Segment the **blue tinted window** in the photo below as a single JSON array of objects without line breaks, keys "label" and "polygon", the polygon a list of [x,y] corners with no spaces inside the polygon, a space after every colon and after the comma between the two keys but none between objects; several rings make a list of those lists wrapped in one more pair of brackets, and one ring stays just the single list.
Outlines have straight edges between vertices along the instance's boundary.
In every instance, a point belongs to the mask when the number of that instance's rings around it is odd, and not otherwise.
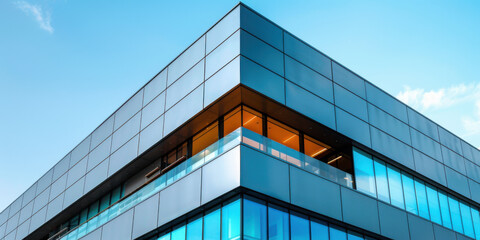
[{"label": "blue tinted window", "polygon": [[451,214],[452,224],[454,230],[458,232],[463,233],[463,229],[461,219],[460,211],[458,201],[450,197],[448,197],[448,201]]},{"label": "blue tinted window", "polygon": [[358,233],[350,231],[348,231],[348,240],[362,240],[364,239],[362,235]]},{"label": "blue tinted window", "polygon": [[186,231],[185,233],[185,231],[186,229],[184,224],[183,226],[172,231],[171,236],[171,240],[185,240]]},{"label": "blue tinted window", "polygon": [[249,240],[263,240],[267,239],[267,228],[266,226],[267,222],[266,213],[267,215],[267,210],[265,205],[244,198],[244,219],[243,223],[244,231],[244,239]]},{"label": "blue tinted window", "polygon": [[320,221],[311,221],[311,240],[328,240],[329,238],[328,227],[327,223],[324,223]]},{"label": "blue tinted window", "polygon": [[158,240],[170,240],[170,233],[168,233],[158,238]]},{"label": "blue tinted window", "polygon": [[345,229],[335,226],[330,226],[329,230],[330,232],[330,239],[333,240],[347,240],[347,236],[345,230]]},{"label": "blue tinted window", "polygon": [[374,174],[373,161],[371,156],[355,148],[353,149],[354,163],[354,168],[356,183],[357,190],[363,192],[372,196],[376,197],[375,183]]},{"label": "blue tinted window", "polygon": [[438,197],[440,205],[442,218],[443,226],[444,226],[451,229],[452,227],[451,219],[450,215],[450,211],[448,203],[448,199],[446,195],[440,192],[438,192]]},{"label": "blue tinted window", "polygon": [[428,186],[427,185],[426,189],[428,204],[431,220],[432,221],[436,223],[441,225],[442,223],[440,210],[440,206],[438,200],[438,195],[436,190]]},{"label": "blue tinted window", "polygon": [[272,240],[288,240],[289,238],[289,214],[286,212],[277,209],[272,207],[268,207],[268,223],[269,239]]},{"label": "blue tinted window", "polygon": [[414,214],[418,214],[417,206],[416,202],[415,191],[414,185],[413,178],[407,175],[403,174],[402,175],[403,189],[404,193],[406,210]]},{"label": "blue tinted window", "polygon": [[385,163],[382,162],[378,160],[375,160],[374,163],[375,176],[378,199],[379,199],[388,203],[390,203],[389,190],[387,178],[387,172]]},{"label": "blue tinted window", "polygon": [[475,237],[473,227],[472,218],[471,214],[470,207],[465,204],[460,202],[460,209],[463,226],[464,230],[464,234],[468,236],[473,238]]},{"label": "blue tinted window", "polygon": [[187,224],[187,240],[202,240],[202,232],[203,218],[199,218],[195,220]]},{"label": "blue tinted window", "polygon": [[219,240],[220,238],[220,209],[210,213],[204,217],[204,240]]},{"label": "blue tinted window", "polygon": [[222,240],[228,240],[240,238],[241,218],[241,203],[240,199],[239,199],[235,201],[231,203],[230,203],[222,208]]},{"label": "blue tinted window", "polygon": [[399,171],[394,168],[388,165],[387,170],[390,195],[392,205],[396,206],[400,208],[405,209],[404,204],[403,193],[401,175]]},{"label": "blue tinted window", "polygon": [[291,214],[290,217],[291,236],[291,240],[308,240],[310,239],[309,232],[309,222],[307,219]]},{"label": "blue tinted window", "polygon": [[471,211],[473,223],[474,228],[475,232],[475,237],[476,239],[480,239],[480,218],[479,211],[476,210],[472,208]]},{"label": "blue tinted window", "polygon": [[418,207],[419,216],[424,217],[422,218],[430,219],[429,214],[428,204],[425,186],[424,183],[417,180],[415,180],[415,189]]}]

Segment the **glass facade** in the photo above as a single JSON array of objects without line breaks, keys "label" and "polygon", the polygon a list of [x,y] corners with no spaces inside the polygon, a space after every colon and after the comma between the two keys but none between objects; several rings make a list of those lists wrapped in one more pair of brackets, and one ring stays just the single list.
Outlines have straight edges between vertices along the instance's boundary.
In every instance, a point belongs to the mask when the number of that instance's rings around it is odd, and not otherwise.
[{"label": "glass facade", "polygon": [[368,239],[373,240],[374,238],[365,236],[357,232],[305,215],[290,210],[249,196],[237,197],[232,201],[227,201],[211,210],[206,211],[199,216],[187,220],[183,223],[166,230],[156,236],[149,238],[149,240],[233,240],[239,239],[262,240],[266,239],[275,240],[359,240]]},{"label": "glass facade", "polygon": [[[353,148],[355,175],[357,190],[412,213],[460,233],[472,238],[480,239],[480,218],[479,211],[465,203],[412,176],[380,160],[374,158],[370,155],[358,149]],[[386,194],[387,188],[390,194],[388,198]]]}]

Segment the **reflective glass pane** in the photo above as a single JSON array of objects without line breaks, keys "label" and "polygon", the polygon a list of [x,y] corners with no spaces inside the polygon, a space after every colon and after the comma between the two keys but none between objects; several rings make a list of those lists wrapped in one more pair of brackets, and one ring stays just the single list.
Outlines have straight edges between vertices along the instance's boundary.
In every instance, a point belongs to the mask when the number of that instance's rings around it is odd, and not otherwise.
[{"label": "reflective glass pane", "polygon": [[212,124],[202,131],[194,136],[193,138],[192,149],[192,155],[194,155],[206,148],[217,141],[218,141],[218,125],[216,121],[214,124]]},{"label": "reflective glass pane", "polygon": [[307,156],[320,160],[322,160],[330,147],[325,144],[324,144],[317,140],[306,135],[304,135],[304,151]]},{"label": "reflective glass pane", "polygon": [[446,227],[451,229],[452,228],[452,224],[450,216],[450,211],[448,203],[448,199],[446,195],[444,193],[438,192],[438,197],[440,205],[442,218],[442,225]]},{"label": "reflective glass pane", "polygon": [[166,233],[168,234],[165,234],[162,236],[157,239],[159,240],[170,240],[170,233]]},{"label": "reflective glass pane", "polygon": [[111,199],[111,203],[114,203],[118,201],[121,197],[121,187],[119,187],[115,188],[112,192]]},{"label": "reflective glass pane", "polygon": [[281,144],[293,149],[297,151],[299,151],[299,132],[279,122],[274,120],[275,119],[268,118],[267,125],[268,130],[267,131],[268,138]]},{"label": "reflective glass pane", "polygon": [[294,215],[296,214],[291,214],[290,217],[291,236],[291,240],[308,240],[310,239],[309,228],[309,221],[306,219],[299,216]]},{"label": "reflective glass pane", "polygon": [[220,238],[220,209],[210,213],[204,217],[204,240],[219,240]]},{"label": "reflective glass pane", "polygon": [[176,229],[172,231],[171,236],[171,240],[185,240],[185,236],[186,234],[185,230],[186,230],[185,226],[183,226],[181,227]]},{"label": "reflective glass pane", "polygon": [[111,193],[107,194],[101,198],[100,203],[100,207],[99,211],[102,211],[106,209],[110,204],[110,194]]},{"label": "reflective glass pane", "polygon": [[417,200],[419,215],[420,216],[427,219],[431,219],[429,217],[429,212],[427,199],[425,186],[424,183],[416,179],[415,182],[415,189]]},{"label": "reflective glass pane", "polygon": [[347,236],[345,230],[346,229],[341,228],[336,226],[330,225],[329,232],[330,230],[330,239],[333,240],[347,240]]},{"label": "reflective glass pane", "polygon": [[350,231],[348,231],[348,240],[362,240],[364,239],[362,235],[362,234],[356,232]]},{"label": "reflective glass pane", "polygon": [[387,176],[387,172],[385,163],[382,162],[376,159],[375,158],[374,164],[375,176],[376,184],[378,199],[379,199],[388,203],[390,203],[389,189],[388,185]]},{"label": "reflective glass pane", "polygon": [[463,233],[463,229],[461,219],[460,210],[458,201],[450,197],[448,197],[448,201],[451,215],[453,230],[457,231],[458,232]]},{"label": "reflective glass pane", "polygon": [[232,132],[241,126],[241,116],[240,107],[238,107],[238,108],[229,113],[225,115],[224,120],[224,133],[223,135],[225,136]]},{"label": "reflective glass pane", "polygon": [[460,203],[460,210],[463,226],[465,236],[466,235],[473,238],[475,237],[472,220],[471,211],[469,206],[461,202]]},{"label": "reflective glass pane", "polygon": [[263,240],[267,239],[267,219],[266,215],[267,213],[267,209],[265,205],[244,198],[244,219],[243,224],[244,230],[244,239],[251,240]]},{"label": "reflective glass pane", "polygon": [[441,216],[440,207],[438,199],[438,194],[436,190],[428,186],[427,185],[426,189],[428,204],[430,216],[431,221],[441,225],[442,223]]},{"label": "reflective glass pane", "polygon": [[277,209],[272,207],[268,207],[268,225],[269,239],[272,240],[289,240],[289,214],[286,212]]},{"label": "reflective glass pane", "polygon": [[402,180],[404,193],[406,210],[412,213],[417,214],[418,214],[417,205],[416,201],[414,184],[413,179],[412,177],[404,174],[402,174]]},{"label": "reflective glass pane", "polygon": [[311,223],[311,239],[314,240],[328,240],[329,238],[328,226],[327,223],[324,223],[320,221],[312,220]]},{"label": "reflective glass pane", "polygon": [[262,115],[259,113],[247,107],[243,107],[242,116],[243,114],[242,126],[252,131],[261,135],[263,135],[263,124]]},{"label": "reflective glass pane", "polygon": [[471,211],[473,223],[475,233],[475,237],[476,239],[480,239],[480,218],[479,211],[472,208]]},{"label": "reflective glass pane", "polygon": [[241,216],[241,203],[240,199],[239,199],[231,203],[230,203],[222,208],[222,240],[232,240],[240,238]]},{"label": "reflective glass pane", "polygon": [[97,201],[95,202],[89,206],[88,217],[88,219],[94,216],[98,213],[99,205],[99,201]]},{"label": "reflective glass pane", "polygon": [[391,204],[400,208],[405,209],[403,196],[402,181],[400,172],[396,169],[388,165],[387,170],[388,179],[390,194],[391,200]]},{"label": "reflective glass pane", "polygon": [[357,190],[358,190],[374,197],[376,197],[375,183],[374,174],[373,161],[371,156],[355,148],[353,150],[354,164],[354,168],[356,183]]},{"label": "reflective glass pane", "polygon": [[189,223],[188,222],[187,229],[187,237],[186,235],[187,240],[202,240],[202,232],[203,218],[199,218],[195,220]]}]

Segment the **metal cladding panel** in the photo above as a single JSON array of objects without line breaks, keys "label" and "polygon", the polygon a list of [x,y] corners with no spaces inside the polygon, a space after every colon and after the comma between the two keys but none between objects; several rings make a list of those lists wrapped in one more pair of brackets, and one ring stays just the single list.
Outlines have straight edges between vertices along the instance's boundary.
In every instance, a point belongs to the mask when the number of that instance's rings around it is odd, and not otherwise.
[{"label": "metal cladding panel", "polygon": [[468,177],[478,182],[480,182],[480,167],[473,163],[467,160],[463,160],[465,161],[465,166],[467,174],[467,178]]},{"label": "metal cladding panel", "polygon": [[81,160],[74,166],[68,171],[67,184],[66,186],[68,187],[70,186],[83,176],[86,174],[87,164],[88,158],[87,156]]},{"label": "metal cladding panel", "polygon": [[84,192],[86,193],[93,189],[94,188],[106,179],[108,175],[108,171],[109,159],[106,159],[89,172],[86,174],[85,181]]},{"label": "metal cladding panel", "polygon": [[137,114],[129,120],[113,134],[111,151],[113,152],[115,151],[128,141],[139,132],[140,128],[140,127],[141,113]]},{"label": "metal cladding panel", "polygon": [[433,180],[445,186],[447,185],[446,181],[445,172],[445,166],[439,162],[418,151],[414,149],[413,154],[415,162],[415,170],[420,173]]},{"label": "metal cladding panel", "polygon": [[144,87],[144,98],[143,100],[144,106],[148,104],[149,103],[161,93],[166,89],[167,78],[167,74],[168,70],[166,69],[165,69],[157,75]]},{"label": "metal cladding panel", "polygon": [[462,155],[462,151],[461,142],[459,138],[454,135],[443,128],[441,127],[438,128],[439,132],[440,142],[445,146],[459,154]]},{"label": "metal cladding panel", "polygon": [[206,107],[239,84],[240,84],[240,58],[238,55],[237,57],[213,75],[213,76],[206,80],[205,85],[204,107]]},{"label": "metal cladding panel", "polygon": [[57,197],[51,201],[48,205],[47,209],[47,213],[46,217],[47,221],[56,215],[61,212],[63,206],[64,196],[64,192]]},{"label": "metal cladding panel", "polygon": [[[66,156],[55,165],[53,169],[53,180],[50,176],[50,182],[47,181],[48,183],[49,184],[45,183],[46,186],[50,185],[51,182],[54,182],[59,178],[64,175],[68,171],[70,164],[70,158],[71,154],[69,154]],[[40,192],[44,189],[38,189],[37,192],[40,191]]]},{"label": "metal cladding panel", "polygon": [[284,60],[283,53],[280,51],[257,38],[247,32],[240,30],[241,40],[241,46],[240,51],[242,55],[263,66],[277,74],[283,77],[284,73]]},{"label": "metal cladding panel", "polygon": [[81,238],[79,239],[82,240],[101,240],[102,238],[101,239],[102,233],[102,228],[100,228],[88,234]]},{"label": "metal cladding panel", "polygon": [[333,85],[332,81],[318,73],[312,70],[301,63],[285,55],[285,78],[305,89],[307,89],[311,92],[329,102],[333,103]]},{"label": "metal cladding panel", "polygon": [[181,77],[170,85],[166,92],[165,109],[169,109],[175,104],[180,101],[183,97],[187,95],[201,84],[203,83],[204,78],[204,74],[205,64],[204,60],[202,60],[194,66],[187,72]]},{"label": "metal cladding panel", "polygon": [[110,156],[108,175],[110,176],[114,174],[116,172],[134,159],[138,154],[138,141],[139,139],[138,134],[114,153]]},{"label": "metal cladding panel", "polygon": [[42,208],[47,204],[49,199],[50,187],[49,187],[41,193],[35,198],[34,203],[33,211],[34,213],[41,209]]},{"label": "metal cladding panel", "polygon": [[35,230],[45,222],[46,216],[46,212],[47,208],[45,207],[44,207],[32,216],[30,225],[29,229],[29,233],[33,232]]},{"label": "metal cladding panel", "polygon": [[432,223],[417,216],[411,214],[407,214],[408,216],[409,227],[411,240],[433,240],[435,239],[433,229],[433,225]]},{"label": "metal cladding panel", "polygon": [[407,144],[411,146],[411,139],[410,135],[409,126],[378,108],[371,104],[368,104],[369,121],[371,125],[372,125],[394,137]]},{"label": "metal cladding panel", "polygon": [[370,127],[371,136],[372,140],[372,148],[376,151],[414,170],[414,165],[412,148],[396,139],[381,131],[373,127]]},{"label": "metal cladding panel", "polygon": [[166,99],[165,96],[165,92],[164,92],[152,100],[149,104],[145,106],[142,110],[141,128],[142,130],[144,129],[155,120],[165,112],[165,103]]},{"label": "metal cladding panel", "polygon": [[365,81],[352,72],[339,65],[338,63],[334,62],[332,63],[333,77],[333,81],[338,84],[342,86],[355,94],[364,99],[366,99]]},{"label": "metal cladding panel", "polygon": [[87,155],[90,149],[91,135],[90,135],[82,141],[79,145],[72,150],[70,160],[70,168]]},{"label": "metal cladding panel", "polygon": [[271,22],[248,9],[243,6],[240,6],[240,12],[241,10],[240,19],[240,25],[242,29],[244,29],[250,33],[261,39],[267,43],[281,51],[283,50],[283,30],[272,23]]},{"label": "metal cladding panel", "polygon": [[379,201],[378,205],[378,209],[380,225],[380,230],[381,234],[392,239],[405,240],[409,240],[409,228],[408,223],[407,216],[406,212],[399,209],[383,203]]},{"label": "metal cladding panel", "polygon": [[16,238],[14,239],[20,240],[27,236],[28,234],[30,223],[30,218],[29,220],[22,223],[21,223],[17,229],[16,234]]},{"label": "metal cladding panel", "polygon": [[440,162],[444,162],[443,161],[440,144],[432,139],[424,135],[416,130],[410,127],[410,131],[412,140],[412,147],[413,147],[435,159]]},{"label": "metal cladding panel", "polygon": [[143,153],[143,152],[162,139],[163,135],[164,116],[162,115],[148,126],[149,127],[144,128],[140,134],[139,150],[139,154]]},{"label": "metal cladding panel", "polygon": [[68,188],[65,192],[65,196],[64,203],[63,202],[64,209],[69,206],[74,202],[80,198],[83,194],[84,187],[85,177],[82,177],[81,179]]},{"label": "metal cladding panel", "polygon": [[62,176],[54,182],[51,186],[50,191],[50,195],[49,199],[50,201],[57,197],[60,193],[64,192],[66,188],[67,179],[67,175],[69,174],[65,174]]},{"label": "metal cladding panel", "polygon": [[463,174],[464,175],[466,175],[466,172],[465,161],[463,157],[443,146],[442,147],[442,154],[444,163],[451,168]]},{"label": "metal cladding panel", "polygon": [[367,123],[344,111],[342,109],[336,108],[335,110],[336,116],[337,132],[341,133],[366,146],[371,147],[371,143],[370,130],[369,126]]},{"label": "metal cladding panel", "polygon": [[201,170],[196,170],[173,184],[169,186],[160,193],[160,202],[158,216],[158,227],[200,206],[201,196]]},{"label": "metal cladding panel", "polygon": [[102,228],[102,239],[108,240],[106,239],[125,240],[130,240],[131,238],[132,233],[133,215],[134,210],[130,210],[126,212],[117,217],[111,221],[105,224]]},{"label": "metal cladding panel", "polygon": [[206,203],[240,186],[240,153],[241,145],[230,150],[219,157],[213,161],[202,167],[202,195],[201,202]]},{"label": "metal cladding panel", "polygon": [[341,193],[343,212],[343,221],[370,231],[376,233],[380,233],[379,217],[378,210],[377,200],[373,199],[353,190],[342,187],[341,189]]},{"label": "metal cladding panel", "polygon": [[237,31],[227,39],[219,46],[206,57],[205,72],[205,78],[208,79],[217,72],[229,62],[240,54],[240,31]]},{"label": "metal cladding panel", "polygon": [[90,153],[88,157],[87,171],[89,171],[95,167],[101,162],[107,158],[110,154],[111,144],[111,137],[109,137],[103,142],[99,145],[93,150]]},{"label": "metal cladding panel", "polygon": [[289,191],[289,180],[286,176],[290,175],[289,174],[288,164],[268,156],[262,153],[247,147],[242,147],[241,152],[241,176],[240,180],[242,186],[287,202],[290,202]]},{"label": "metal cladding panel", "polygon": [[368,122],[368,118],[367,103],[364,99],[361,98],[349,91],[337,84],[334,84],[335,105],[340,108],[361,119],[366,122]]},{"label": "metal cladding panel", "polygon": [[205,57],[205,36],[203,36],[198,40],[186,50],[171,63],[168,68],[167,87],[169,86],[186,72],[203,58]]},{"label": "metal cladding panel", "polygon": [[37,188],[36,195],[38,196],[44,190],[49,187],[52,182],[52,180],[54,169],[52,168],[40,178],[37,182]]},{"label": "metal cladding panel", "polygon": [[480,202],[480,184],[474,181],[469,179],[468,182],[469,187],[471,195],[471,199],[477,202]]},{"label": "metal cladding panel", "polygon": [[121,108],[117,110],[116,114],[115,112],[114,128],[115,132],[118,129],[139,111],[141,110],[143,102],[143,89],[142,89],[137,93],[124,104],[123,104]]},{"label": "metal cladding panel", "polygon": [[240,28],[240,7],[236,7],[222,19],[213,27],[206,34],[207,41],[206,42],[206,50],[207,54],[209,53],[219,45],[229,36],[238,29]]},{"label": "metal cladding panel", "polygon": [[294,167],[290,167],[290,185],[291,203],[304,208],[321,214],[338,220],[342,220],[342,206],[340,190],[340,186],[336,184],[324,179]]},{"label": "metal cladding panel", "polygon": [[433,224],[433,225],[435,240],[449,240],[456,239],[455,232],[451,231],[453,230],[448,229],[436,224]]},{"label": "metal cladding panel", "polygon": [[33,208],[33,201],[30,202],[30,203],[25,206],[24,207],[20,212],[20,216],[19,221],[21,223],[23,222],[32,216]]},{"label": "metal cladding panel", "polygon": [[407,108],[408,112],[408,117],[410,126],[416,129],[426,135],[430,137],[436,141],[439,141],[438,130],[438,125],[433,122],[422,115],[415,111],[410,108]]},{"label": "metal cladding panel", "polygon": [[151,231],[157,227],[158,214],[159,202],[159,194],[156,194],[151,197],[135,206],[134,211],[133,219],[132,236],[132,240],[142,235]]},{"label": "metal cladding panel", "polygon": [[114,116],[111,116],[96,129],[92,132],[91,149],[93,149],[96,147],[108,137],[113,133]]},{"label": "metal cladding panel", "polygon": [[366,85],[367,100],[371,103],[397,118],[406,123],[408,123],[407,110],[406,105],[402,103],[398,100],[389,95],[378,88],[367,82]]},{"label": "metal cladding panel", "polygon": [[447,186],[451,189],[469,198],[470,198],[470,194],[467,177],[464,176],[448,167],[445,168],[446,172]]}]

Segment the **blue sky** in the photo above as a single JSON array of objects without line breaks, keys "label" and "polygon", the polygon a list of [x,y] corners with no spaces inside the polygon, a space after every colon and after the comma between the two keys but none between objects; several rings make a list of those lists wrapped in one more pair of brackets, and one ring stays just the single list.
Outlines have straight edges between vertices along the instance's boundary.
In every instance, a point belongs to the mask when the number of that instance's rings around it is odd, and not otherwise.
[{"label": "blue sky", "polygon": [[[0,211],[23,192],[86,136],[139,88],[235,5],[237,1],[198,1],[124,0],[120,1],[18,0],[2,0],[0,4],[0,144]],[[409,1],[301,0],[292,5],[291,1],[252,1],[245,3],[273,21],[416,109],[474,145],[480,148],[480,1],[444,1],[440,0]]]}]

